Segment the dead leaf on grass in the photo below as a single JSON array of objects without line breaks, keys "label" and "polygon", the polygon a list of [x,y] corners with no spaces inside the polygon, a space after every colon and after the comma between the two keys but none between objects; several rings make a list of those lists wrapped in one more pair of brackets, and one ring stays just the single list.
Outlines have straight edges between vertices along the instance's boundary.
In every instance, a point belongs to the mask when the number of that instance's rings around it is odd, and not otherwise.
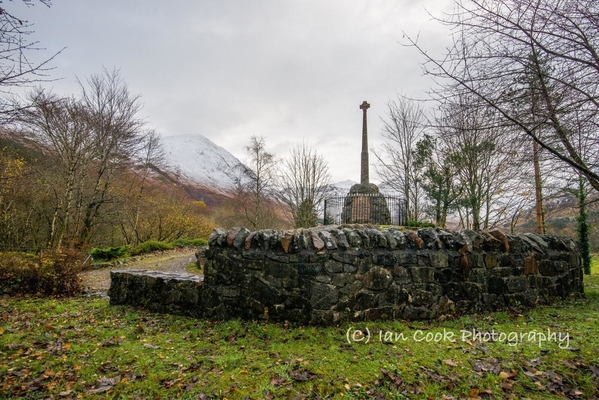
[{"label": "dead leaf on grass", "polygon": [[500,372],[501,367],[498,359],[492,357],[488,357],[488,358],[480,360],[471,360],[472,369],[476,372],[484,372],[496,374]]},{"label": "dead leaf on grass", "polygon": [[451,359],[446,359],[442,361],[444,362],[443,363],[449,366],[456,367],[459,365],[453,360]]},{"label": "dead leaf on grass", "polygon": [[302,382],[308,381],[316,379],[318,375],[307,370],[303,369],[298,369],[296,370],[292,370],[290,373],[291,378],[295,381]]},{"label": "dead leaf on grass", "polygon": [[121,379],[119,374],[115,377],[111,378],[107,378],[104,376],[100,379],[95,382],[94,388],[87,390],[87,393],[93,394],[97,394],[106,392],[112,389]]},{"label": "dead leaf on grass", "polygon": [[578,367],[575,363],[569,360],[562,360],[562,363],[568,367],[568,368],[576,370]]}]

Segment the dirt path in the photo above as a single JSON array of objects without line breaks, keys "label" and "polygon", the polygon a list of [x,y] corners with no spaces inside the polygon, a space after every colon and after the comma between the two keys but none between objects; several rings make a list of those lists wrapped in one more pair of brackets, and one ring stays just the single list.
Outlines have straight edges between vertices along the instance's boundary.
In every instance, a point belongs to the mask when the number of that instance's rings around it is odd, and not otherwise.
[{"label": "dirt path", "polygon": [[182,272],[186,273],[186,266],[195,261],[195,249],[185,249],[183,250],[177,250],[164,253],[157,255],[149,255],[143,259],[117,266],[88,271],[81,273],[85,289],[85,294],[105,296],[110,286],[110,270],[138,269],[155,270],[170,272]]}]

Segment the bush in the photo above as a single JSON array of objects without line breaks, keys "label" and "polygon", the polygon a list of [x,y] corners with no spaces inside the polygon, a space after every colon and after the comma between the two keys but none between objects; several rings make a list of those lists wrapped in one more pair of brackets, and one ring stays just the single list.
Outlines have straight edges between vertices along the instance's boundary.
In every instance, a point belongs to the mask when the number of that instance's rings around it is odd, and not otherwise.
[{"label": "bush", "polygon": [[431,222],[411,220],[407,222],[406,226],[412,228],[434,228],[435,224]]},{"label": "bush", "polygon": [[180,248],[192,248],[205,246],[209,243],[204,239],[198,238],[194,239],[178,239],[170,243],[175,247]]},{"label": "bush", "polygon": [[129,255],[130,250],[129,246],[117,246],[119,247],[99,248],[93,248],[91,252],[91,256],[92,256],[94,260],[103,261],[108,261],[119,258]]},{"label": "bush", "polygon": [[141,243],[131,250],[131,254],[133,256],[147,253],[157,251],[162,251],[169,250],[173,249],[173,245],[168,243],[156,241],[147,241],[142,243]]},{"label": "bush", "polygon": [[7,294],[11,295],[22,294],[47,295],[75,295],[81,293],[83,288],[78,274],[84,270],[83,261],[85,255],[70,249],[58,249],[60,250],[44,252],[40,257],[22,253],[8,253],[0,254],[0,294]]}]

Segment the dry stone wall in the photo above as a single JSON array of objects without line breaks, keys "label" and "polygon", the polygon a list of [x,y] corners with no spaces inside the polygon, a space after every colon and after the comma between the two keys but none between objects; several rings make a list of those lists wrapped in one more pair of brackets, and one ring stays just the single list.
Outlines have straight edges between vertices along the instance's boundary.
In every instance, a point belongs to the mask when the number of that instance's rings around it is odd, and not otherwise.
[{"label": "dry stone wall", "polygon": [[213,319],[245,318],[327,325],[350,320],[398,319],[411,320],[502,309],[512,306],[533,306],[559,298],[583,296],[582,272],[577,244],[571,238],[533,234],[507,235],[499,231],[477,232],[467,230],[460,232],[426,229],[411,231],[396,229],[381,230],[361,225],[345,225],[286,231],[266,230],[251,232],[242,227],[226,231],[219,228],[212,233],[206,255],[204,282],[185,283],[181,277],[159,278],[152,276],[145,278],[144,272],[114,271],[110,292],[111,304],[138,304],[157,311],[175,312]]}]

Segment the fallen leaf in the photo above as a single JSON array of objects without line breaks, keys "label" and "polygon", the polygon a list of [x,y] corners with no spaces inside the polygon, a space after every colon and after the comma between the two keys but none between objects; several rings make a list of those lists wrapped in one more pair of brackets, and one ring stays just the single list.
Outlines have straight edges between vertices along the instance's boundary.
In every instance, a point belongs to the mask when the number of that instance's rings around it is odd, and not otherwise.
[{"label": "fallen leaf", "polygon": [[454,367],[456,367],[459,365],[456,362],[450,359],[446,359],[442,361],[447,365]]},{"label": "fallen leaf", "polygon": [[115,376],[117,377],[109,378],[103,377],[95,382],[94,388],[88,390],[87,393],[96,394],[103,393],[108,391],[112,389],[120,380],[120,375]]},{"label": "fallen leaf", "polygon": [[4,330],[1,326],[0,328],[0,334],[1,336],[4,332]]},{"label": "fallen leaf", "polygon": [[499,373],[499,377],[502,379],[508,379],[509,375],[509,374],[504,371],[502,371]]},{"label": "fallen leaf", "polygon": [[107,341],[99,345],[102,347],[108,347],[117,346],[119,344],[118,341],[114,340],[114,338],[112,338]]},{"label": "fallen leaf", "polygon": [[574,369],[578,369],[577,365],[572,362],[568,360],[562,360],[562,363],[568,367],[569,368]]}]

